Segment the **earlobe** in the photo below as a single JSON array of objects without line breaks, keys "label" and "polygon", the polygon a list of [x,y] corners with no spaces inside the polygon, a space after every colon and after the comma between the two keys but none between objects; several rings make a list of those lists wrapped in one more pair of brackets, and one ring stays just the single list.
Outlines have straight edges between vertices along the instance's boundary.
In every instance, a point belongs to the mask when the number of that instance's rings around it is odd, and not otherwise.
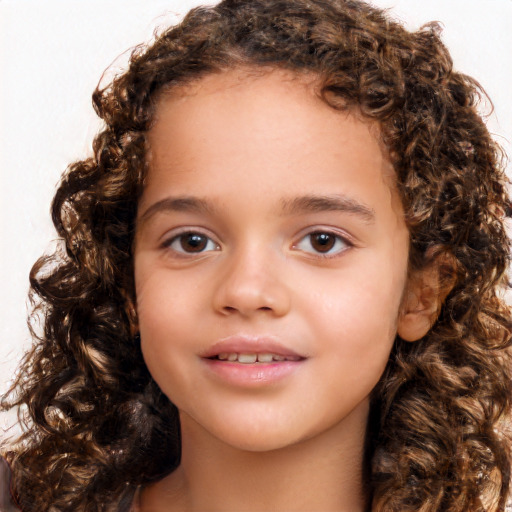
[{"label": "earlobe", "polygon": [[404,295],[398,320],[397,331],[398,336],[404,340],[411,342],[419,340],[426,335],[437,319],[443,303],[454,284],[454,278],[445,279],[444,275],[453,275],[453,267],[450,263],[448,273],[446,272],[447,256],[436,260],[410,278]]},{"label": "earlobe", "polygon": [[[428,291],[424,288],[418,295],[417,291],[407,290],[398,321],[397,333],[403,340],[411,342],[416,341],[426,335],[435,321],[438,311],[437,302],[433,296],[434,292],[432,289]],[[428,294],[432,298],[428,300],[425,298]]]}]

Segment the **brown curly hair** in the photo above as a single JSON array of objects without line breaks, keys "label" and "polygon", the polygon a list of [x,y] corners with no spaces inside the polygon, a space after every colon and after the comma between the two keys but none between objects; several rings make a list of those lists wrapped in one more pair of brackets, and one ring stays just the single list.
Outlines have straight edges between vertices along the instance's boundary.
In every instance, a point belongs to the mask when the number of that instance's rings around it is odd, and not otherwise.
[{"label": "brown curly hair", "polygon": [[357,0],[225,0],[213,8],[194,8],[181,23],[161,34],[151,46],[133,51],[128,70],[105,88],[94,91],[94,106],[106,126],[93,142],[94,156],[71,165],[65,172],[52,205],[53,221],[62,240],[61,250],[36,262],[30,275],[35,322],[42,321],[43,328],[23,363],[15,385],[3,399],[3,408],[20,407],[25,433],[4,450],[13,470],[16,497],[23,511],[104,511],[122,508],[131,501],[135,487],[160,479],[175,469],[180,462],[180,433],[176,407],[160,392],[143,362],[139,338],[134,333],[135,317],[132,249],[137,208],[146,172],[146,134],[152,125],[157,99],[164,90],[240,65],[267,66],[318,76],[322,99],[337,110],[356,106],[363,115],[378,122],[395,171],[410,233],[410,266],[413,271],[437,261],[451,287],[435,324],[423,339],[412,344],[397,338],[386,370],[373,394],[367,436],[367,482],[371,510],[381,512],[504,511],[510,480],[510,445],[504,428],[511,409],[511,317],[502,297],[510,247],[504,228],[504,212],[508,211],[501,151],[492,139],[476,109],[482,90],[474,80],[453,70],[452,61],[433,23],[412,34],[377,9]]}]

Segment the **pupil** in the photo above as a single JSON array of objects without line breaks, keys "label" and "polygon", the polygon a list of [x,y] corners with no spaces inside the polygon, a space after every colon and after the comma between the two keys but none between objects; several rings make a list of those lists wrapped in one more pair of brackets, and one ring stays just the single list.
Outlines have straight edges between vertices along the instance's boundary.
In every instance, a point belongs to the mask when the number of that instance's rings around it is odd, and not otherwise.
[{"label": "pupil", "polygon": [[184,250],[188,252],[199,252],[203,250],[206,246],[207,242],[207,238],[199,234],[189,233],[191,234],[186,234],[182,236],[181,244]]},{"label": "pupil", "polygon": [[311,235],[312,245],[317,252],[327,252],[332,249],[335,243],[335,237],[329,234],[325,233],[315,233]]}]

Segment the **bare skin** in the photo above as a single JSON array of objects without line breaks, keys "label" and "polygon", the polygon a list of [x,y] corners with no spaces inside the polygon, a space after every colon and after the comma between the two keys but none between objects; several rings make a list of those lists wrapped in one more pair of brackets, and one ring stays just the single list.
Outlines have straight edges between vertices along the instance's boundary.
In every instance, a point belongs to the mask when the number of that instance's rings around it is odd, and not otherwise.
[{"label": "bare skin", "polygon": [[[148,488],[142,494],[142,512],[207,511],[297,511],[330,511],[353,512],[364,510],[364,495],[361,485],[362,439],[350,444],[339,428],[324,433],[321,439],[317,438],[303,442],[299,445],[266,452],[253,452],[240,450],[227,446],[214,437],[206,435],[201,427],[186,420],[184,455],[181,466],[172,475]],[[354,423],[359,423],[358,418],[353,418]]]},{"label": "bare skin", "polygon": [[312,85],[280,70],[253,76],[240,69],[205,77],[191,89],[172,92],[160,100],[156,122],[150,133],[149,177],[139,207],[135,252],[135,273],[139,327],[145,361],[156,382],[181,412],[182,462],[176,471],[141,492],[140,512],[209,511],[323,511],[360,512],[364,511],[363,452],[370,394],[385,368],[397,331],[411,341],[423,335],[421,299],[407,285],[408,232],[393,181],[393,168],[376,136],[377,128],[353,115],[333,110],[316,97]]}]

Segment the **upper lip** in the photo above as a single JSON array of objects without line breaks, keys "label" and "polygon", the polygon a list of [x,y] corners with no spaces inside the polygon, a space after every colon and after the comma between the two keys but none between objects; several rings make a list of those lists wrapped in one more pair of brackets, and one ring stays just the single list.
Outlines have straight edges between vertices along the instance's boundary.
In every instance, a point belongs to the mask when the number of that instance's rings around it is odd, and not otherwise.
[{"label": "upper lip", "polygon": [[295,351],[283,345],[275,338],[267,336],[258,336],[234,335],[220,340],[216,342],[199,355],[204,358],[211,358],[217,356],[222,353],[266,354],[273,354],[288,357],[294,357],[305,358],[306,356]]}]

